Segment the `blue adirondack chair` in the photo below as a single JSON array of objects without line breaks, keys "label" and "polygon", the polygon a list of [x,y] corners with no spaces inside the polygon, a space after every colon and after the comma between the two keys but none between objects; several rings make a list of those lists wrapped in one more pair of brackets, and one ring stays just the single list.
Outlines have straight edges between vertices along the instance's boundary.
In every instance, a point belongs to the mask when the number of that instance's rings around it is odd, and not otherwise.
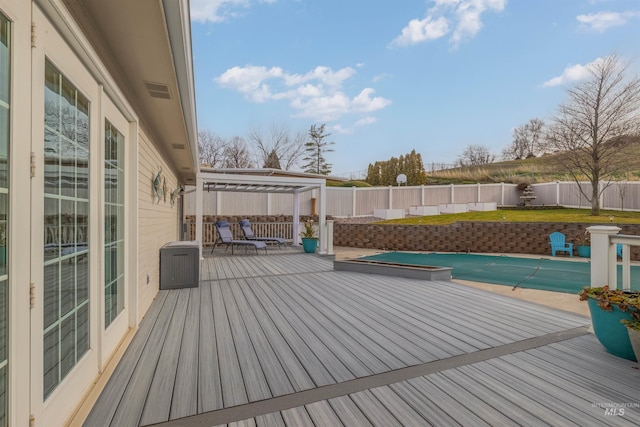
[{"label": "blue adirondack chair", "polygon": [[564,234],[559,232],[554,232],[549,235],[551,248],[552,256],[556,256],[556,251],[563,251],[568,252],[571,258],[573,254],[573,243],[566,243],[566,239]]}]

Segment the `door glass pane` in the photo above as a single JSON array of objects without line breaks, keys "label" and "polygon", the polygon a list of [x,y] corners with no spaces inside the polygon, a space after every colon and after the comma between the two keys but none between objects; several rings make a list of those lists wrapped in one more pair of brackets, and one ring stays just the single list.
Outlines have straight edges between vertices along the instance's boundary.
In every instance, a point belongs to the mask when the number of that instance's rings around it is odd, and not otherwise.
[{"label": "door glass pane", "polygon": [[44,398],[48,397],[88,349],[89,336],[88,313],[89,300],[88,287],[88,265],[89,251],[88,246],[89,196],[88,192],[89,162],[89,101],[47,60],[45,74],[45,133],[44,150],[45,168],[44,201],[44,302]]},{"label": "door glass pane", "polygon": [[0,426],[7,426],[8,378],[8,324],[9,306],[8,301],[9,289],[7,265],[8,265],[7,243],[9,236],[8,220],[9,170],[10,114],[10,90],[11,86],[10,65],[11,54],[10,49],[10,23],[0,12]]},{"label": "door glass pane", "polygon": [[104,175],[105,204],[104,208],[105,214],[105,258],[104,262],[105,268],[104,274],[105,286],[105,327],[109,326],[115,318],[124,308],[124,168],[124,137],[109,121],[105,121],[105,160]]}]

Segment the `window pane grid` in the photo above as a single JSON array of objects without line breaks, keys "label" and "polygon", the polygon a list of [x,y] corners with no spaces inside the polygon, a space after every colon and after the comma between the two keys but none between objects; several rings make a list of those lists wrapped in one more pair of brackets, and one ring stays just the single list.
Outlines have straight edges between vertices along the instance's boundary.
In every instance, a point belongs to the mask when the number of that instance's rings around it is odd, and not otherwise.
[{"label": "window pane grid", "polygon": [[43,334],[44,340],[44,398],[48,397],[73,368],[88,349],[88,278],[88,201],[88,162],[89,158],[88,145],[88,100],[47,60],[45,74],[45,136],[44,257],[44,290],[45,294]]},{"label": "window pane grid", "polygon": [[105,218],[104,251],[105,309],[105,328],[109,326],[124,308],[124,168],[124,137],[109,121],[105,121],[104,168],[104,206]]}]

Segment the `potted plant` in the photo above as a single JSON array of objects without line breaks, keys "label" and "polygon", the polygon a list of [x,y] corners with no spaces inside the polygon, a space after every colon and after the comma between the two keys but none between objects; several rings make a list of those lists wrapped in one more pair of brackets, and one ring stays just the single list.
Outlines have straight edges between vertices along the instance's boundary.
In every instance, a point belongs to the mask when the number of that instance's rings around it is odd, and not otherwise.
[{"label": "potted plant", "polygon": [[626,325],[627,331],[631,345],[635,354],[636,360],[640,361],[640,304],[637,304],[631,312],[632,320],[622,319],[621,322]]},{"label": "potted plant", "polygon": [[313,253],[316,251],[318,243],[318,239],[316,236],[316,231],[312,220],[304,222],[302,231],[300,234],[302,241],[303,248],[306,253]]},{"label": "potted plant", "polygon": [[580,233],[576,236],[575,240],[577,251],[578,256],[583,257],[589,258],[591,253],[590,248],[590,235],[588,230],[584,230],[584,231]]},{"label": "potted plant", "polygon": [[631,314],[640,309],[640,291],[624,291],[605,287],[585,287],[580,294],[580,299],[588,302],[594,333],[602,345],[612,354],[630,360],[636,360],[627,329],[622,322],[626,320],[630,322],[634,320]]}]

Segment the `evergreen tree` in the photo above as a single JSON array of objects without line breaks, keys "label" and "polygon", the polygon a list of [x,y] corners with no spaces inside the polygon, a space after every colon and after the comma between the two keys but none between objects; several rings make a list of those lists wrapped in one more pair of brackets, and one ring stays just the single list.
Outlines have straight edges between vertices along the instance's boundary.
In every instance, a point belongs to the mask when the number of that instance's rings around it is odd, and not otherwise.
[{"label": "evergreen tree", "polygon": [[277,153],[274,148],[269,154],[267,158],[263,167],[266,168],[277,169],[281,169],[280,159],[279,158]]},{"label": "evergreen tree", "polygon": [[308,133],[310,140],[304,144],[306,153],[306,157],[302,160],[307,162],[303,167],[305,168],[305,172],[325,175],[329,175],[331,172],[332,164],[328,163],[325,157],[325,153],[335,151],[329,148],[335,142],[326,140],[331,134],[325,132],[325,124],[319,125],[321,126],[312,125]]},{"label": "evergreen tree", "polygon": [[402,155],[398,158],[394,157],[386,161],[378,161],[369,165],[366,182],[372,185],[397,185],[396,179],[399,174],[405,174],[407,177],[407,185],[413,186],[426,184],[426,172],[422,160],[421,155],[413,149],[410,154]]}]

